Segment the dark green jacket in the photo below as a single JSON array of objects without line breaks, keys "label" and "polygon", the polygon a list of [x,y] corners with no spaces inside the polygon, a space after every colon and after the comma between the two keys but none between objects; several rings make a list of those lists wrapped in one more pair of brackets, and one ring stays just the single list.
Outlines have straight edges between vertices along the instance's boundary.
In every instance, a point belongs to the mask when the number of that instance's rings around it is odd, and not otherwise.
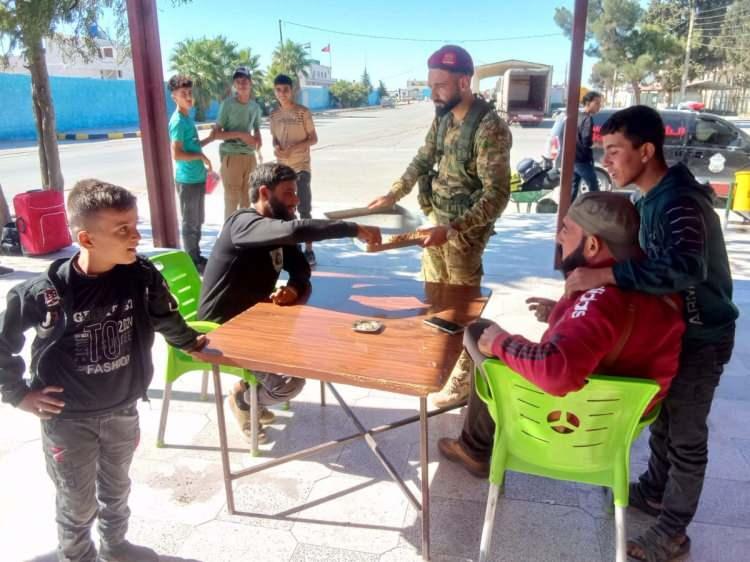
[{"label": "dark green jacket", "polygon": [[686,325],[685,342],[703,343],[716,341],[732,334],[738,311],[732,301],[732,281],[728,258],[719,218],[713,207],[713,193],[710,186],[699,183],[683,163],[670,168],[659,184],[636,203],[640,216],[640,243],[647,256],[646,260],[621,262],[613,267],[617,287],[657,294],[680,292],[684,300]]}]

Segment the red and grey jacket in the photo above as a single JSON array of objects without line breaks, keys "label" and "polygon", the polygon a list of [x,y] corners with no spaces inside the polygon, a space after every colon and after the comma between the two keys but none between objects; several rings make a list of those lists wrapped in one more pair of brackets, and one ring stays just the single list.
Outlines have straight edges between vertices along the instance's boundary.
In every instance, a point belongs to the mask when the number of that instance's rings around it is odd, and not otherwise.
[{"label": "red and grey jacket", "polygon": [[649,378],[658,382],[661,388],[653,403],[663,399],[677,371],[682,338],[685,328],[682,312],[682,304],[677,297],[661,297],[640,292],[624,291],[614,286],[598,287],[560,300],[550,313],[549,326],[538,344],[521,336],[504,333],[494,339],[491,352],[510,367],[548,393],[559,396],[582,388],[587,377],[593,373]]}]

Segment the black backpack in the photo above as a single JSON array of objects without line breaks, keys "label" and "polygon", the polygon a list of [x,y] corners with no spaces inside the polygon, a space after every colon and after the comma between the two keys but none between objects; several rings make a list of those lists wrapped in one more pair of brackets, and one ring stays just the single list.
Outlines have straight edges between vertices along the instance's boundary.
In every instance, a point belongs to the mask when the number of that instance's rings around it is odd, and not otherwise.
[{"label": "black backpack", "polygon": [[15,222],[8,222],[2,229],[2,233],[0,237],[0,255],[18,256],[22,255],[22,249],[19,235],[16,224]]}]

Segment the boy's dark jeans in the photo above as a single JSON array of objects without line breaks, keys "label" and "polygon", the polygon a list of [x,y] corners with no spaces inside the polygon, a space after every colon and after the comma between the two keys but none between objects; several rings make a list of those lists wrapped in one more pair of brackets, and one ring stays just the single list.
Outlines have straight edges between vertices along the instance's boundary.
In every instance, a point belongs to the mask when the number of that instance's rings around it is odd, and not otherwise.
[{"label": "boy's dark jeans", "polygon": [[575,200],[578,194],[581,180],[585,181],[588,187],[589,192],[599,191],[599,184],[595,169],[593,162],[588,163],[574,162],[574,176],[571,195],[571,203]]},{"label": "boy's dark jeans", "polygon": [[182,219],[182,236],[184,249],[197,264],[200,256],[200,242],[202,225],[205,219],[205,181],[198,183],[177,183],[176,185],[180,201],[180,208]]},{"label": "boy's dark jeans", "polygon": [[103,543],[110,546],[118,545],[125,539],[130,511],[127,504],[130,488],[129,469],[139,438],[138,414],[136,406],[132,405],[112,413],[96,417],[76,419],[53,418],[42,422],[42,440],[48,473],[56,486],[56,520],[58,524],[58,557],[61,562],[94,562],[98,557],[90,534],[91,525],[98,514],[98,530]]},{"label": "boy's dark jeans", "polygon": [[734,331],[714,344],[700,345],[684,342],[678,372],[662,405],[660,415],[650,428],[650,456],[648,470],[640,476],[640,487],[645,497],[663,503],[662,512],[657,521],[657,526],[670,537],[683,534],[695,515],[702,490],[708,458],[708,430],[707,421],[715,391],[726,363],[730,360],[734,341]]}]

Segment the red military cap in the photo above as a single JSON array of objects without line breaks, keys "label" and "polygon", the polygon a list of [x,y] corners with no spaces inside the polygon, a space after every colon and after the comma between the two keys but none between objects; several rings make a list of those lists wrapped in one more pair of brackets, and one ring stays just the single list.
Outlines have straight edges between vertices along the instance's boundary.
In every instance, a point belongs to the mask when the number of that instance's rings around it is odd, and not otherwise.
[{"label": "red military cap", "polygon": [[445,45],[431,55],[428,60],[428,69],[439,69],[464,74],[473,75],[474,71],[474,67],[472,59],[469,53],[461,47],[453,45]]}]

